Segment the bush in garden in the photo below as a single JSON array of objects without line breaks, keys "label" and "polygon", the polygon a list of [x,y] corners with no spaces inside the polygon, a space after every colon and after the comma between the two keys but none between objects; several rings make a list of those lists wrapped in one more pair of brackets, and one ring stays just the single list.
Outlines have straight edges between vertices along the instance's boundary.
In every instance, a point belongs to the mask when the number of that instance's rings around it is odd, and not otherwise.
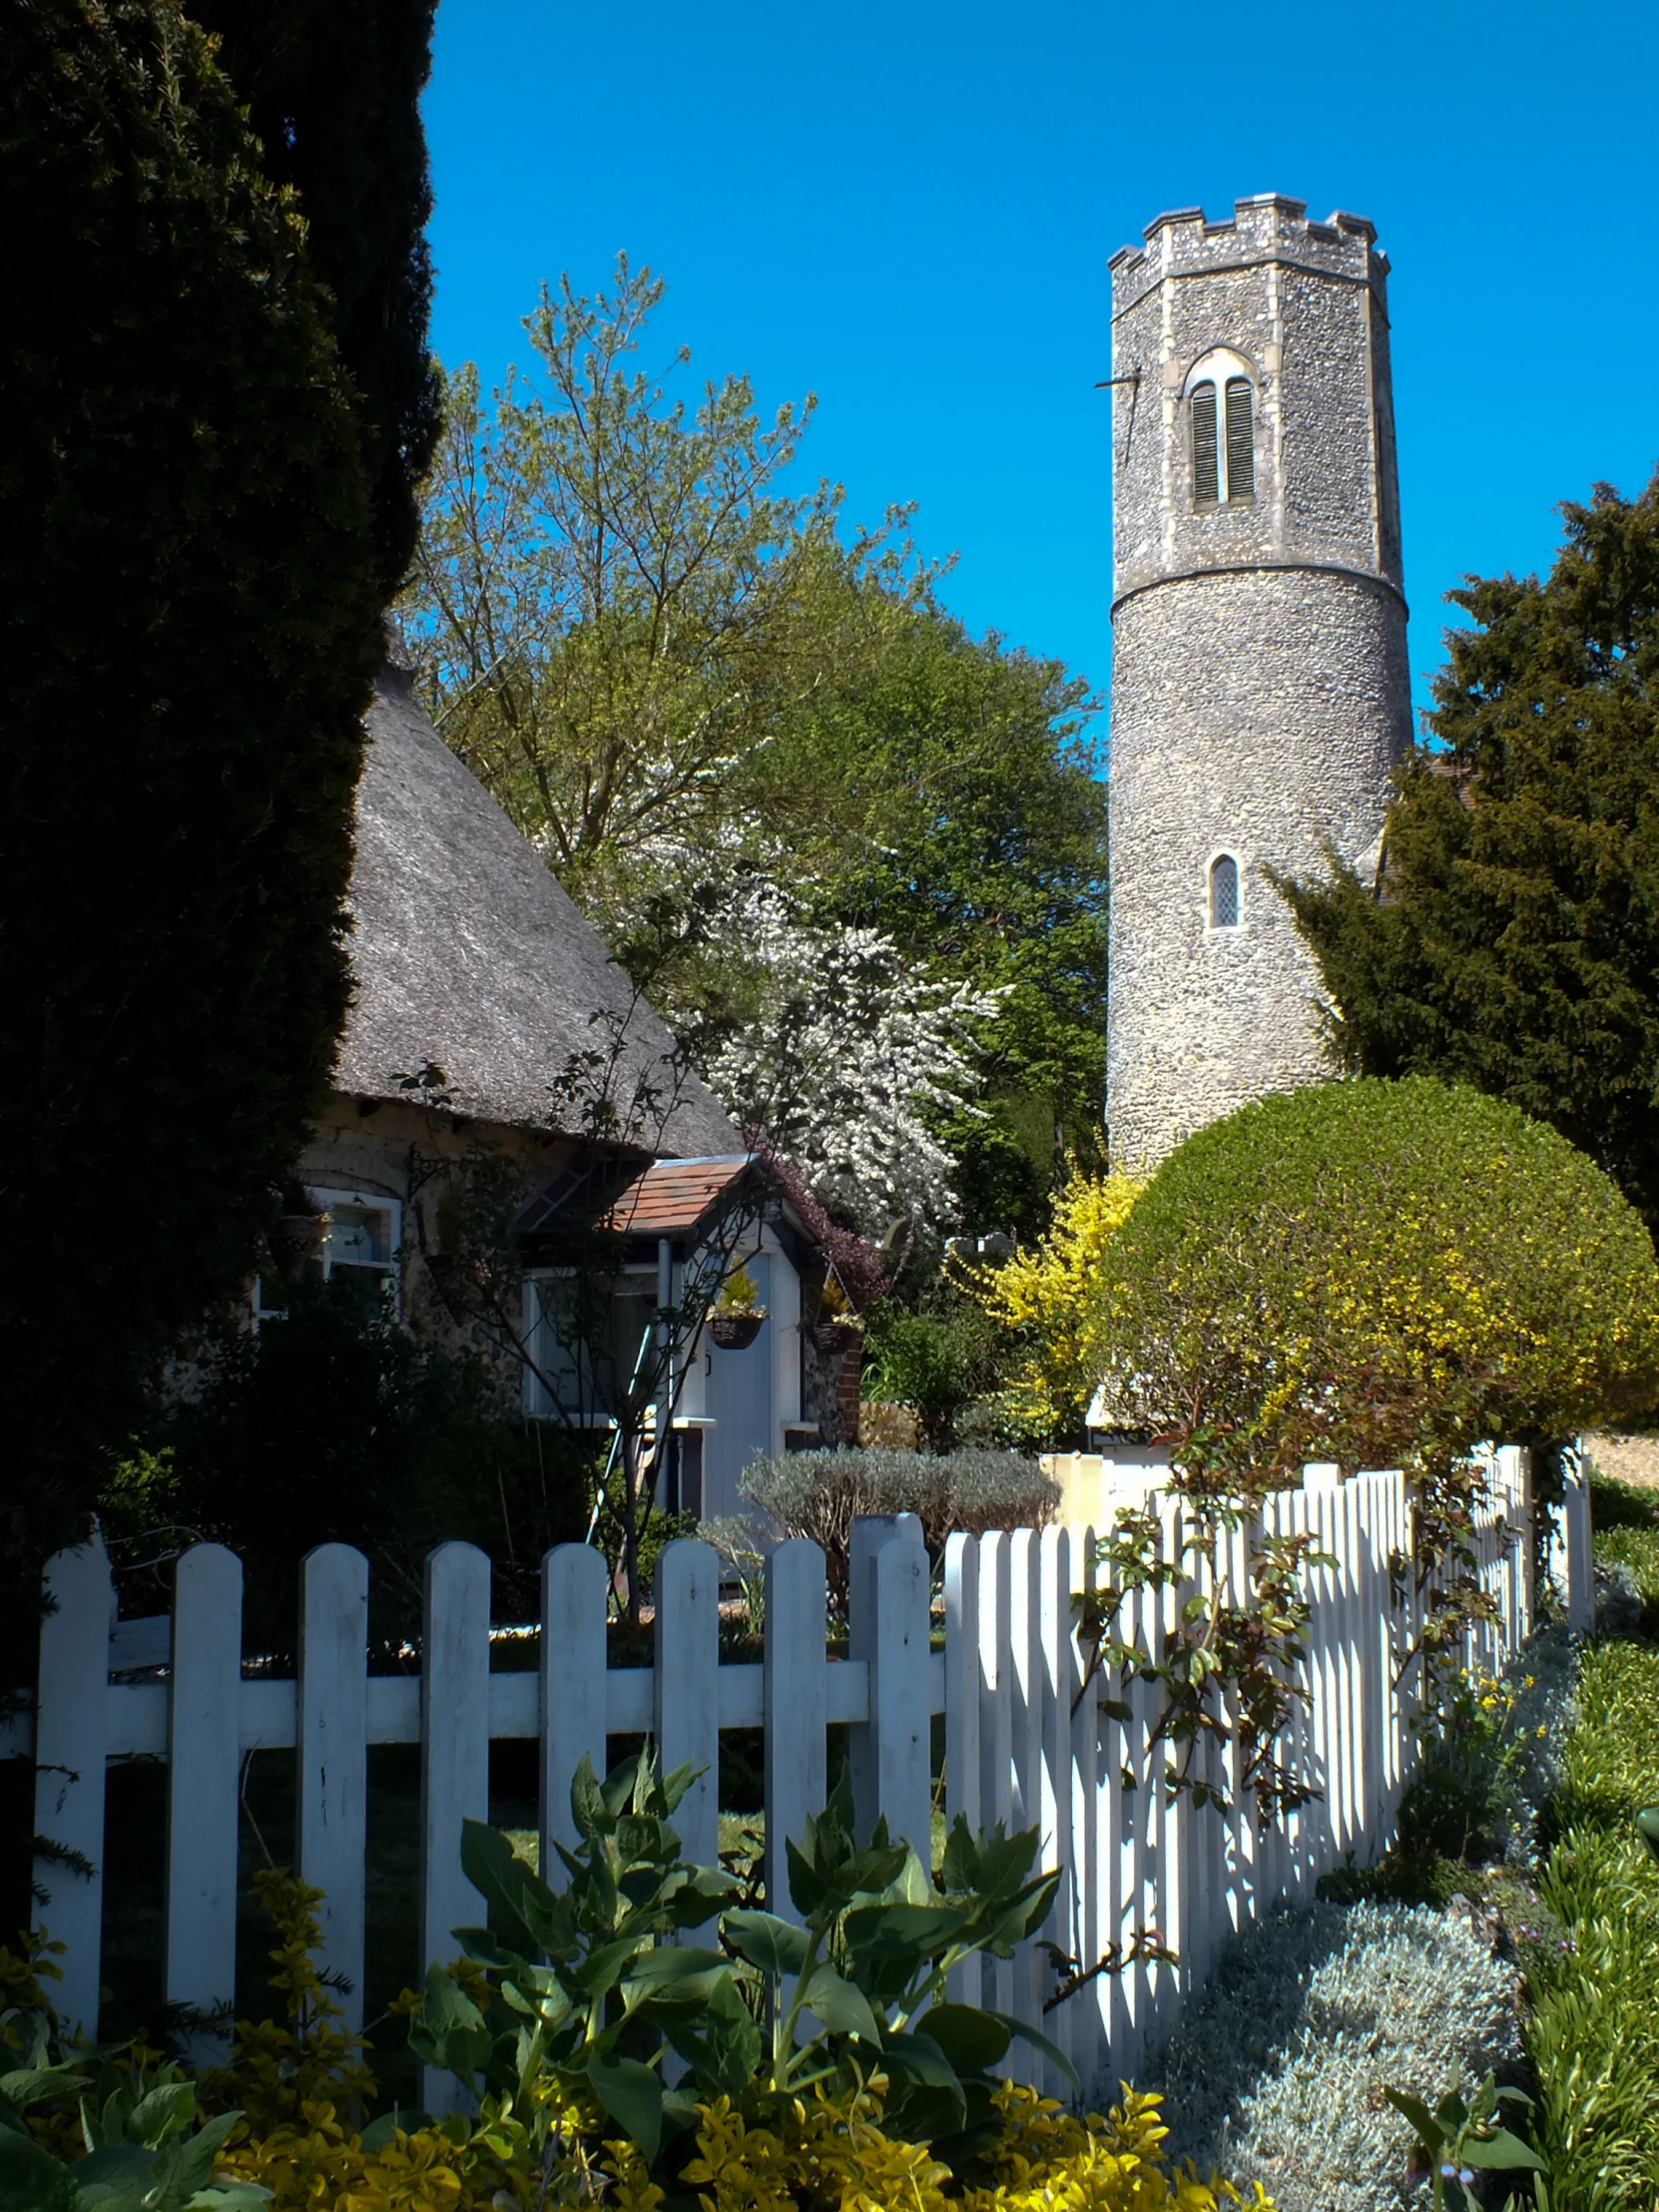
[{"label": "bush in garden", "polygon": [[956,1314],[947,1317],[909,1310],[888,1299],[871,1308],[866,1316],[861,1387],[865,1396],[907,1406],[916,1416],[920,1431],[931,1449],[942,1450],[953,1440],[955,1419],[972,1394],[973,1348],[970,1339],[973,1315]]},{"label": "bush in garden", "polygon": [[1046,1525],[1058,1505],[1061,1490],[1033,1461],[1010,1452],[968,1448],[937,1455],[876,1448],[802,1452],[755,1459],[741,1478],[741,1492],[792,1536],[811,1537],[825,1551],[832,1604],[845,1611],[851,1521],[858,1515],[915,1512],[935,1563],[950,1533]]},{"label": "bush in garden", "polygon": [[1095,1286],[1109,1241],[1122,1228],[1145,1184],[1120,1172],[1099,1176],[1074,1172],[1055,1201],[1052,1225],[1045,1238],[997,1266],[961,1267],[956,1273],[965,1293],[989,1318],[1010,1346],[1012,1364],[996,1399],[998,1410],[1019,1431],[1065,1445],[1083,1441],[1087,1409],[1105,1363]]},{"label": "bush in garden", "polygon": [[1232,1944],[1184,2017],[1151,2077],[1175,2116],[1171,2148],[1266,2186],[1283,2212],[1396,2212],[1411,2135],[1405,2121],[1382,2101],[1385,2087],[1401,2087],[1435,2101],[1456,2069],[1476,2078],[1515,2057],[1514,1976],[1466,1922],[1417,1908],[1364,1904],[1348,1909],[1322,1904],[1260,1921]]},{"label": "bush in garden", "polygon": [[[277,1873],[263,1882],[280,1936],[272,1955],[284,2018],[236,2028],[233,2063],[196,2081],[132,2048],[95,2051],[62,2047],[39,1980],[50,1958],[0,1956],[0,2061],[14,2059],[0,2101],[0,2199],[62,2212],[251,2212],[268,2201],[276,2212],[442,2212],[604,2202],[623,2212],[650,2212],[665,2200],[654,2166],[711,2212],[856,2212],[903,2203],[918,2212],[1041,2212],[1060,2204],[1102,2212],[1211,2212],[1246,2201],[1228,2182],[1170,2168],[1157,2098],[1129,2093],[1109,2117],[1081,2120],[984,2072],[1009,2045],[997,2015],[938,2002],[922,2015],[930,2031],[904,2032],[903,2018],[940,1985],[951,1955],[1012,1942],[1049,1906],[1053,1877],[1025,1881],[1037,1838],[952,1839],[954,1868],[970,1887],[922,1905],[914,1856],[878,1837],[854,1853],[837,1803],[792,1852],[792,1886],[807,1929],[755,1912],[724,1916],[725,1952],[699,1953],[661,1939],[718,1901],[727,1878],[683,1865],[665,1815],[691,1771],[660,1785],[642,1759],[599,1784],[585,1771],[572,1794],[585,1830],[566,1894],[555,1899],[491,1832],[469,1827],[466,1858],[494,1905],[498,1933],[465,1932],[472,1961],[429,1976],[410,2041],[485,2091],[472,2114],[360,2116],[376,2092],[363,2039],[346,2031],[313,1962],[319,1895]],[[768,2093],[801,2008],[749,2007],[729,1995],[745,1976],[777,1998],[798,1971],[821,2018],[864,2011],[856,2027],[809,2035],[787,2093]],[[628,2051],[649,2018],[688,2062],[679,2090]],[[953,2144],[915,2124],[953,2104],[970,2086],[975,2126]],[[511,1951],[528,1915],[551,1937],[556,1963],[539,1966]],[[964,2188],[941,2149],[971,2169]],[[198,2127],[198,2099],[220,2114]]]},{"label": "bush in garden", "polygon": [[1419,1078],[1317,1086],[1259,1101],[1191,1137],[1164,1164],[1104,1252],[1093,1295],[1109,1395],[1125,1424],[1172,1436],[1183,1468],[1222,1487],[1272,1484],[1317,1458],[1360,1466],[1441,1467],[1482,1440],[1557,1435],[1636,1413],[1659,1397],[1659,1268],[1643,1221],[1596,1165],[1557,1134],[1496,1099]]},{"label": "bush in garden", "polygon": [[287,1315],[255,1335],[234,1322],[207,1349],[201,1389],[151,1430],[154,1450],[123,1463],[98,1500],[111,1541],[167,1529],[166,1552],[187,1532],[227,1543],[244,1558],[249,1648],[278,1654],[292,1647],[299,1563],[313,1545],[335,1540],[359,1547],[371,1560],[371,1627],[377,1640],[396,1643],[419,1629],[422,1562],[430,1547],[454,1537],[486,1548],[518,1607],[535,1608],[536,1565],[545,1547],[584,1534],[593,1454],[587,1440],[552,1423],[529,1423],[504,1412],[495,1381],[480,1358],[404,1331],[370,1293],[343,1273],[329,1283],[307,1279],[286,1288]]}]

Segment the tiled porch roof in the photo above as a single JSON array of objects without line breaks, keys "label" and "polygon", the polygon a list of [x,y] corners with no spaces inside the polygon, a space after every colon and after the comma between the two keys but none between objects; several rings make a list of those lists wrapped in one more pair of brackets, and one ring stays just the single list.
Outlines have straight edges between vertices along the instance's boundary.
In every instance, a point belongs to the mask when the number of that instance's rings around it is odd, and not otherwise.
[{"label": "tiled porch roof", "polygon": [[627,1236],[683,1238],[696,1229],[752,1166],[753,1154],[707,1158],[659,1160],[649,1166],[620,1192],[600,1221],[599,1227]]}]

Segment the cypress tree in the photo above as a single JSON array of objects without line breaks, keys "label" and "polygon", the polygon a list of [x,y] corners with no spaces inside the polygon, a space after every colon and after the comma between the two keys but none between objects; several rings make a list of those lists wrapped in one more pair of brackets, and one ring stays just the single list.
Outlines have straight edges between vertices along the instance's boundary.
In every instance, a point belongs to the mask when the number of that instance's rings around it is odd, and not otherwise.
[{"label": "cypress tree", "polygon": [[1473,578],[1448,596],[1476,625],[1446,633],[1448,660],[1433,682],[1432,739],[1404,762],[1387,818],[1384,870],[1377,886],[1340,867],[1324,882],[1280,883],[1319,962],[1332,1003],[1331,1034],[1347,1070],[1376,1077],[1431,1074],[1503,1097],[1560,1131],[1601,1165],[1650,1223],[1659,1227],[1659,476],[1632,502],[1600,484],[1589,505],[1565,504],[1566,540],[1547,579]]},{"label": "cypress tree", "polygon": [[381,581],[388,600],[405,578],[420,526],[415,492],[431,454],[440,419],[439,382],[426,343],[432,270],[423,230],[432,207],[418,102],[428,76],[434,0],[193,0],[189,12],[218,39],[218,59],[246,106],[267,176],[297,191],[311,271],[330,294],[329,319],[352,385],[372,501]]},{"label": "cypress tree", "polygon": [[279,1183],[322,1096],[348,994],[342,915],[365,707],[378,657],[383,568],[354,406],[293,194],[263,175],[260,147],[204,33],[169,0],[0,0],[6,67],[0,91],[0,284],[7,434],[0,448],[0,855],[8,912],[0,958],[0,1041],[6,1073],[0,1212],[0,1362],[8,1378],[0,1690],[24,1676],[39,1556],[79,1526],[161,1357],[206,1306],[247,1279]]}]

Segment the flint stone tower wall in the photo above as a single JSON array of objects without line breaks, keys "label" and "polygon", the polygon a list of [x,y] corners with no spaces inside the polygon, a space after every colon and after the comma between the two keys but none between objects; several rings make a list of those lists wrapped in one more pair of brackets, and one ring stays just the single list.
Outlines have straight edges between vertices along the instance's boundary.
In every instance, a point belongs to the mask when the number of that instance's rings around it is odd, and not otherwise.
[{"label": "flint stone tower wall", "polygon": [[[1146,231],[1147,248],[1114,255],[1114,654],[1110,747],[1110,979],[1107,1106],[1111,1154],[1126,1166],[1154,1165],[1190,1132],[1253,1098],[1325,1077],[1315,966],[1263,871],[1320,872],[1329,848],[1364,866],[1381,838],[1390,768],[1410,739],[1410,718],[1385,300],[1386,264],[1368,221],[1342,213],[1312,224],[1301,201],[1265,196],[1238,201],[1232,221],[1210,224],[1196,208],[1162,216]],[[1248,496],[1202,501],[1190,388],[1194,374],[1250,383],[1254,484]],[[1238,924],[1215,926],[1210,869],[1225,854],[1237,861]]]}]

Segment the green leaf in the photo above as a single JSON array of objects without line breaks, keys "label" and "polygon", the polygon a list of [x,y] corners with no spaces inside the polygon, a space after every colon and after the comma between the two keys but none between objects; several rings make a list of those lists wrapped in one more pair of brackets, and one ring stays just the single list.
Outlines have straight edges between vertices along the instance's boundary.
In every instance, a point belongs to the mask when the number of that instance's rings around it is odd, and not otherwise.
[{"label": "green leaf", "polygon": [[1081,2090],[1081,2082],[1069,2058],[1054,2042],[1039,2031],[1012,2017],[997,2010],[987,2008],[993,2018],[1008,2028],[1012,2036],[1016,2036],[1038,2051],[1058,2068],[1075,2089]]},{"label": "green leaf", "polygon": [[1419,2140],[1433,2152],[1438,2153],[1446,2141],[1446,2133],[1438,2120],[1420,2099],[1405,2092],[1387,2088],[1383,2091],[1386,2098],[1411,2124]]},{"label": "green leaf", "polygon": [[1506,2170],[1527,2168],[1547,2172],[1547,2163],[1538,2153],[1508,2130],[1499,2129],[1489,2137],[1465,2139],[1458,2149],[1458,2155],[1470,2167]]},{"label": "green leaf", "polygon": [[957,2073],[935,2041],[929,2035],[914,2033],[888,2033],[882,2044],[882,2067],[891,2077],[916,2087],[943,2092],[951,2104],[950,2128],[960,2127],[966,2119],[965,2099]]},{"label": "green leaf", "polygon": [[190,2128],[194,2121],[197,2107],[197,2085],[190,2080],[162,2084],[152,2089],[134,2108],[126,2124],[128,2141],[157,2150],[172,2137]]},{"label": "green leaf", "polygon": [[848,1952],[858,1961],[918,1961],[940,1953],[971,1924],[972,1912],[962,1907],[893,1903],[857,1908],[847,1913],[841,1927]]},{"label": "green leaf", "polygon": [[743,1957],[763,1971],[780,1975],[799,1973],[805,1965],[811,1943],[810,1932],[776,1915],[756,1910],[739,1910],[728,1913],[721,1924],[724,1937]]},{"label": "green leaf", "polygon": [[215,2166],[225,2141],[243,2115],[240,2109],[233,2109],[212,2119],[192,2137],[177,2144],[177,2181],[182,2201],[211,2182]]},{"label": "green leaf", "polygon": [[662,2086],[658,2075],[649,2067],[629,2058],[608,2059],[592,2048],[587,2054],[585,2072],[602,2104],[636,2144],[648,2164],[657,2156],[662,2124]]},{"label": "green leaf", "polygon": [[828,1963],[819,1965],[806,1984],[805,2002],[813,2009],[828,2031],[854,2034],[876,2046],[882,2042],[881,2029],[865,1996],[853,1983],[844,1979]]},{"label": "green leaf", "polygon": [[[586,1842],[606,1833],[626,1803],[633,1787],[635,1761],[627,1761],[610,1776],[603,1790],[596,1779],[589,1754],[583,1752],[571,1784],[570,1809],[578,1833]],[[617,1801],[611,1802],[614,1793]]]},{"label": "green leaf", "polygon": [[20,2112],[36,2103],[69,2101],[90,2086],[90,2077],[76,2067],[59,2065],[22,2069],[0,2075],[0,2096]]},{"label": "green leaf", "polygon": [[936,2044],[958,2075],[990,2071],[1004,2056],[1011,2041],[1011,2031],[993,2015],[976,2006],[946,2002],[932,2005],[920,2018],[916,2026]]},{"label": "green leaf", "polygon": [[78,2191],[71,2169],[39,2147],[32,2138],[7,2130],[0,2131],[0,2202],[8,2212],[77,2212]]}]

